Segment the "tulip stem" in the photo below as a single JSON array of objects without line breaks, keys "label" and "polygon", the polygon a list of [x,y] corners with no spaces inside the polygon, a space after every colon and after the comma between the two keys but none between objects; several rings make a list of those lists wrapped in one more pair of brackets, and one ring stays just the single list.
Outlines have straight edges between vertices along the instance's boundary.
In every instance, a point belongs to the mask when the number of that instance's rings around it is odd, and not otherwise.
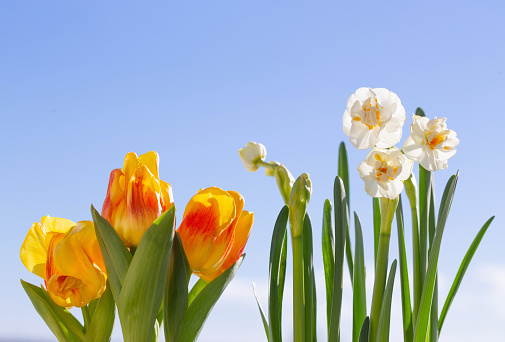
[{"label": "tulip stem", "polygon": [[87,329],[89,326],[91,320],[87,304],[86,306],[81,307],[81,310],[84,322],[84,333],[86,333]]},{"label": "tulip stem", "polygon": [[303,242],[302,235],[292,237],[293,253],[293,318],[294,340],[296,342],[303,342],[305,335],[305,317],[304,297],[303,266]]}]

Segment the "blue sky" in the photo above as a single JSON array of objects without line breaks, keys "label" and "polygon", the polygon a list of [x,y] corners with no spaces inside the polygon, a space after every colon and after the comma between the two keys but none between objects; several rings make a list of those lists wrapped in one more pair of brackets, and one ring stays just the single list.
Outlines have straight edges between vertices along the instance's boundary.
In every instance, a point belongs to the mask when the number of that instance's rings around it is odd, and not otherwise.
[{"label": "blue sky", "polygon": [[[456,156],[449,161],[449,169],[436,173],[437,200],[449,176],[460,169],[460,179],[443,239],[440,266],[441,298],[445,298],[463,255],[480,227],[492,214],[497,216],[477,252],[449,315],[442,336],[444,340],[472,341],[484,335],[490,340],[505,333],[503,310],[505,303],[504,201],[503,96],[505,89],[505,31],[502,18],[505,6],[501,1],[442,3],[367,2],[340,4],[335,2],[195,1],[182,3],[122,1],[12,1],[0,3],[0,112],[3,128],[0,140],[4,153],[0,203],[4,246],[0,249],[2,280],[0,338],[39,339],[52,337],[21,288],[19,278],[38,284],[42,281],[27,271],[19,260],[19,248],[31,224],[47,214],[76,221],[90,219],[90,203],[101,209],[111,169],[121,167],[125,153],[155,150],[160,154],[160,177],[172,185],[179,219],[188,200],[202,187],[217,186],[244,194],[247,210],[255,211],[255,222],[242,267],[208,321],[200,341],[259,341],[264,335],[250,287],[254,280],[265,304],[268,272],[268,255],[272,226],[283,203],[273,180],[260,173],[250,174],[241,165],[237,150],[252,140],[267,145],[267,159],[283,162],[295,176],[308,171],[314,187],[309,209],[315,229],[315,271],[322,275],[320,228],[323,199],[331,198],[340,140],[347,143],[351,173],[351,207],[362,219],[368,264],[372,264],[371,202],[355,169],[367,154],[354,149],[342,131],[341,119],[348,96],[361,86],[385,87],[399,95],[408,115],[406,125],[411,125],[411,114],[420,105],[429,117],[445,117],[461,141]],[[401,335],[399,296],[394,300],[392,336]],[[324,316],[320,316],[320,335],[324,336]],[[291,316],[286,311],[285,322],[288,334]],[[349,283],[344,294],[350,304]],[[408,135],[406,126],[400,146]],[[391,260],[398,254],[392,246]],[[319,299],[324,299],[321,281]],[[117,325],[115,337],[121,336]]]}]

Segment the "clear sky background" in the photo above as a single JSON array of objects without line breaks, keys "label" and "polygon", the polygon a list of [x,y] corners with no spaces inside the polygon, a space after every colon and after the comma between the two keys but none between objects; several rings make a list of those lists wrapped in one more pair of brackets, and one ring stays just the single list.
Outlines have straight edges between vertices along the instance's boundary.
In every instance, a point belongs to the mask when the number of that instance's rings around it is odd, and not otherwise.
[{"label": "clear sky background", "polygon": [[[444,301],[460,262],[477,231],[490,216],[497,215],[474,258],[448,316],[441,337],[443,341],[497,341],[505,334],[504,168],[505,26],[503,20],[505,5],[502,1],[458,2],[348,2],[342,5],[334,1],[190,1],[177,3],[164,1],[4,1],[0,3],[0,111],[2,127],[0,138],[3,154],[0,189],[1,233],[0,340],[53,340],[52,335],[31,305],[19,282],[20,278],[39,285],[43,281],[26,270],[19,258],[19,249],[31,224],[47,214],[77,221],[90,219],[89,205],[102,206],[111,169],[122,167],[124,155],[132,150],[139,154],[154,150],[160,154],[160,178],[172,184],[179,223],[186,203],[200,188],[212,186],[236,190],[245,196],[247,210],[255,211],[255,221],[243,265],[207,321],[199,341],[266,341],[251,289],[253,280],[265,307],[267,298],[268,257],[272,227],[283,203],[274,180],[261,173],[247,173],[236,152],[249,141],[259,141],[267,146],[267,160],[281,161],[295,176],[308,171],[314,187],[309,209],[314,227],[314,264],[318,276],[319,334],[325,341],[324,287],[320,239],[323,199],[331,198],[340,141],[347,143],[351,173],[351,207],[361,218],[364,232],[370,297],[373,271],[371,203],[356,169],[368,152],[355,150],[343,133],[341,120],[348,96],[361,86],[388,88],[398,94],[406,110],[407,121],[400,147],[405,141],[414,110],[420,105],[429,117],[444,116],[461,141],[456,156],[449,161],[449,169],[435,173],[438,201],[448,178],[460,168],[460,178],[444,236],[440,259],[440,299]],[[344,291],[343,341],[350,341],[352,316],[350,284],[347,276]],[[392,340],[401,341],[400,289],[396,286],[393,307]],[[284,323],[287,341],[291,336],[291,289],[289,280],[286,286]],[[396,233],[392,234],[391,260],[397,256]],[[120,325],[115,326],[114,340],[121,340]]]}]

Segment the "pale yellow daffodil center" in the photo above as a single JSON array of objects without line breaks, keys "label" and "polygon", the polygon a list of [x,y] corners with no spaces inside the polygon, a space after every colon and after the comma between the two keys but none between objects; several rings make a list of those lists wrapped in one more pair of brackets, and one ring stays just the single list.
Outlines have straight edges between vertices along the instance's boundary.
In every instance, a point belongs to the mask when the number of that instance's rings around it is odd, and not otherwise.
[{"label": "pale yellow daffodil center", "polygon": [[376,161],[375,168],[375,176],[378,181],[383,182],[387,182],[396,178],[398,169],[398,166],[391,165],[391,164],[387,162],[378,154],[376,154],[375,157]]},{"label": "pale yellow daffodil center", "polygon": [[[440,145],[446,140],[446,136],[451,132],[449,130],[445,130],[437,131],[437,125],[439,120],[437,120],[437,124],[434,125],[432,129],[425,133],[425,138],[426,146],[427,146],[432,150],[436,149],[437,147],[440,148],[439,144]],[[450,147],[445,145],[444,149],[449,149]]]},{"label": "pale yellow daffodil center", "polygon": [[362,106],[363,111],[360,116],[355,116],[352,120],[360,121],[364,124],[371,130],[377,126],[381,127],[381,111],[385,108],[379,104],[378,100],[374,97],[370,97],[364,102]]}]

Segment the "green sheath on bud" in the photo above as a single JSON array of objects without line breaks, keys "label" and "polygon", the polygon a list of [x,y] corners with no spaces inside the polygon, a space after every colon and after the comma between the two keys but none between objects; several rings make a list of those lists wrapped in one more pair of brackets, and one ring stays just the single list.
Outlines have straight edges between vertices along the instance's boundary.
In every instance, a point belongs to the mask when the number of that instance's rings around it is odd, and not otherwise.
[{"label": "green sheath on bud", "polygon": [[312,188],[310,179],[308,173],[304,173],[298,177],[294,184],[292,189],[291,194],[289,201],[289,219],[291,227],[292,238],[302,235],[304,218],[306,213],[306,208],[308,203],[310,199]]},{"label": "green sheath on bud", "polygon": [[[282,164],[281,164],[276,167],[275,172],[275,176],[278,187],[284,200],[285,204],[290,204],[290,198],[292,191],[293,184],[295,183],[294,178],[287,168]],[[308,180],[308,174],[307,177]],[[310,179],[309,182],[310,184]],[[309,196],[310,198],[310,193]],[[303,222],[303,217],[302,220]]]}]

